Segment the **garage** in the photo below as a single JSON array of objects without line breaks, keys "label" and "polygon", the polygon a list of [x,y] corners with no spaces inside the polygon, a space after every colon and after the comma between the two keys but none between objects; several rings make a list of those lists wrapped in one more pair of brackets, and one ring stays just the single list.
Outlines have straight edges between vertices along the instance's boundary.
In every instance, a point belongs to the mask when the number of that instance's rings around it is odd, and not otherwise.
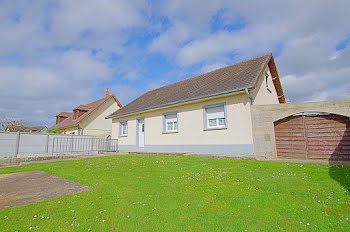
[{"label": "garage", "polygon": [[275,133],[277,157],[285,159],[312,159],[335,160],[350,160],[350,121],[349,117],[339,115],[322,113],[300,113],[274,122],[274,129]]}]

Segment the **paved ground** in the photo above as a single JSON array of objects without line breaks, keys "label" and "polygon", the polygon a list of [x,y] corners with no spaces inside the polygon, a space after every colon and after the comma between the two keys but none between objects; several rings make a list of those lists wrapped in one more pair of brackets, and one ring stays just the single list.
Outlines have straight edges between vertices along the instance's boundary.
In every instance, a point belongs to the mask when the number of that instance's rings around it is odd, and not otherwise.
[{"label": "paved ground", "polygon": [[69,194],[86,191],[92,188],[73,182],[57,176],[51,175],[41,171],[27,171],[29,172],[24,172],[8,174],[4,174],[0,175],[0,209],[5,208],[33,203],[44,200],[53,198],[64,195]]},{"label": "paved ground", "polygon": [[104,155],[93,155],[83,154],[75,155],[71,155],[67,154],[69,155],[64,155],[44,156],[40,156],[40,155],[28,157],[12,158],[0,158],[0,167],[16,166],[21,165],[33,163],[52,162],[56,162],[62,160],[77,160],[85,158],[90,158],[94,157],[103,156]]},{"label": "paved ground", "polygon": [[[230,154],[232,155],[225,154],[219,155],[221,154],[207,154],[185,153],[181,152],[177,153],[157,152],[151,152],[129,151],[120,151],[118,152],[105,152],[102,154],[98,154],[90,155],[86,154],[72,155],[58,155],[43,157],[38,155],[33,157],[19,158],[0,159],[0,167],[13,166],[23,165],[33,163],[56,162],[60,160],[76,160],[88,158],[116,155],[141,154],[164,154],[173,155],[196,156],[214,158],[239,159],[249,160],[253,160],[256,158],[252,155],[238,155]],[[312,160],[292,159],[266,159],[265,161],[287,162],[304,163],[316,163],[334,165],[350,165],[350,161],[342,161],[324,160],[316,159]]]}]

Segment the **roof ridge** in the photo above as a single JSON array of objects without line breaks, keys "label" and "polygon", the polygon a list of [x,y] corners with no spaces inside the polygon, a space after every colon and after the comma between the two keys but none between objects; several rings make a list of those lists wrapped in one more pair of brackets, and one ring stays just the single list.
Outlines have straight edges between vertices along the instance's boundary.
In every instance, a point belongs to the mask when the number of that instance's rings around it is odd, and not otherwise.
[{"label": "roof ridge", "polygon": [[[256,75],[253,85],[254,87],[257,84],[259,77],[262,73],[263,72],[264,72],[266,65],[268,65],[269,62],[273,56],[272,52],[269,53],[264,55],[269,57],[267,58],[269,59],[266,59],[264,63],[263,68],[261,68],[261,71]],[[261,56],[259,57],[257,58],[259,58],[263,57]]]},{"label": "roof ridge", "polygon": [[[138,97],[142,97],[142,96],[157,90],[174,85],[180,83],[184,82],[185,81],[191,80],[195,78],[199,78],[201,76],[206,75],[219,70],[228,68],[234,66],[239,65],[246,62],[253,61],[253,60],[261,58],[268,55],[272,56],[272,52],[270,52],[259,56],[247,59],[233,64],[219,68],[216,69],[209,72],[203,73],[186,79],[179,81],[163,86],[162,86],[158,88],[147,91],[140,96]],[[136,100],[137,100],[137,98],[130,102],[126,105],[124,107],[130,104]]]},{"label": "roof ridge", "polygon": [[253,60],[261,58],[265,56],[272,55],[272,52],[268,52],[270,53],[266,53],[266,54],[251,58],[241,61],[238,62],[227,66],[221,67],[205,73],[202,73],[200,74],[186,79],[172,83],[168,85],[162,86],[158,88],[151,90],[148,91],[143,94],[145,94],[149,92],[151,92],[168,86],[175,85],[175,84],[190,80],[196,78],[197,78],[204,75],[209,74],[211,73],[219,70],[228,68],[234,66],[239,65],[246,62],[253,61]]},{"label": "roof ridge", "polygon": [[[67,119],[60,122],[59,123],[52,126],[51,129],[54,128],[61,128],[69,126],[74,126],[81,122],[83,120],[96,110],[102,105],[106,102],[111,99],[114,99],[118,105],[118,103],[120,104],[113,94],[105,98],[102,98],[93,102],[87,104],[84,106],[88,105],[86,113],[85,113],[76,119],[72,120],[73,116],[73,112],[69,113],[70,114]],[[75,109],[80,106],[80,105],[75,108],[73,109]]]},{"label": "roof ridge", "polygon": [[141,112],[142,110],[151,109],[163,106],[207,97],[221,95],[219,94],[229,93],[247,88],[251,88],[255,86],[260,73],[262,73],[264,68],[269,61],[273,56],[271,52],[266,54],[248,59],[205,73],[164,86],[148,91],[143,94],[109,116],[107,118],[125,115],[135,112]]}]

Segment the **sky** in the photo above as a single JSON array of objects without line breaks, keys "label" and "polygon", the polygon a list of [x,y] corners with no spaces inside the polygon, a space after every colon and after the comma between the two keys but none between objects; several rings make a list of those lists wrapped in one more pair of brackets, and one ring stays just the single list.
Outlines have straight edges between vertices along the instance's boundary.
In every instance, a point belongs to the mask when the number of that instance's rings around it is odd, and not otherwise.
[{"label": "sky", "polygon": [[4,117],[19,120],[28,125],[43,125],[52,126],[58,113],[64,111],[70,111],[76,106],[102,98],[106,87],[124,105],[147,91],[247,59],[267,53],[273,52],[285,95],[289,102],[303,102],[350,99],[350,0],[296,0],[292,1],[266,0],[125,0],[0,0],[0,117]]}]

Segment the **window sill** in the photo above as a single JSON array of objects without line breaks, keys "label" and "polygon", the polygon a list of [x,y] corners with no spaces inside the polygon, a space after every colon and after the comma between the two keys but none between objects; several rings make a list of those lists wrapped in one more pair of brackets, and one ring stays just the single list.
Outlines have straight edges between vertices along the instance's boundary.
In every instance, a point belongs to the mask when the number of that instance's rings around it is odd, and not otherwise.
[{"label": "window sill", "polygon": [[226,127],[220,127],[216,128],[207,128],[203,130],[205,131],[218,130],[224,130],[228,128]]},{"label": "window sill", "polygon": [[162,132],[162,134],[171,134],[178,133],[178,131],[170,131],[172,132],[168,131],[170,132]]},{"label": "window sill", "polygon": [[127,135],[120,135],[117,137],[127,137]]}]

